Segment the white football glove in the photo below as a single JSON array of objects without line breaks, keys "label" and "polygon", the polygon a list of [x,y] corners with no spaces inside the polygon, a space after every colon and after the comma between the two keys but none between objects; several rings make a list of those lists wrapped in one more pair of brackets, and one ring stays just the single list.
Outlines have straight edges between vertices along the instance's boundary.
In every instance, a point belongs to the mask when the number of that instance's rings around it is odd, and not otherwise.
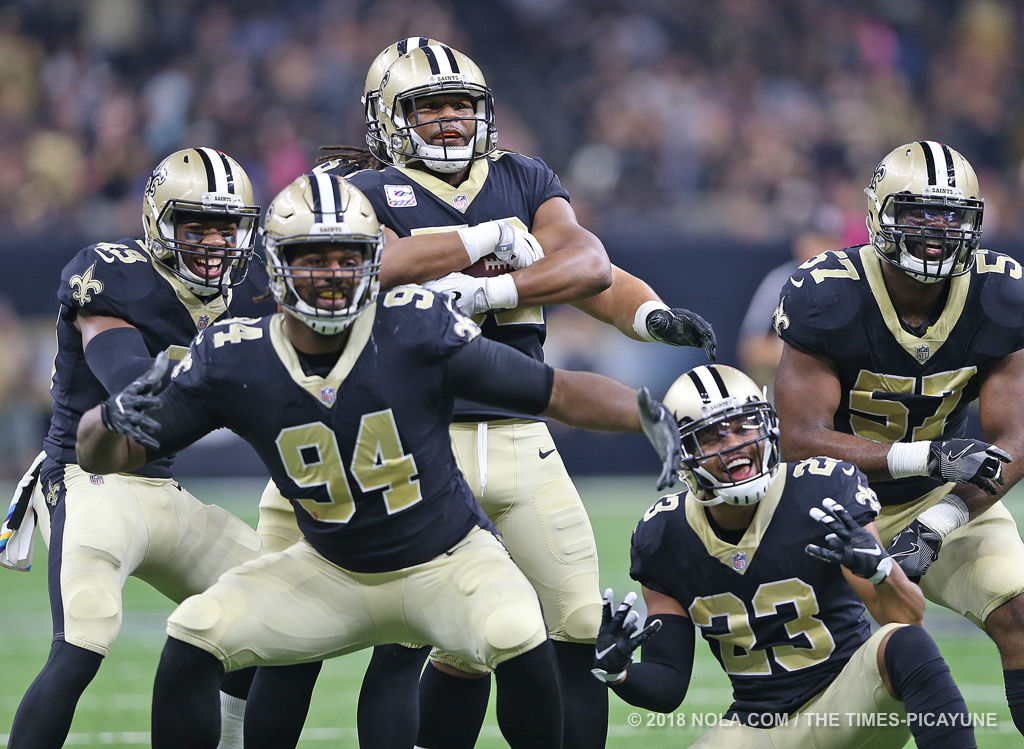
[{"label": "white football glove", "polygon": [[435,292],[448,294],[456,308],[463,314],[471,317],[491,310],[512,309],[518,305],[518,293],[514,281],[510,275],[505,274],[489,278],[475,277],[455,271],[443,277],[423,284],[427,288]]},{"label": "white football glove", "polygon": [[509,263],[517,270],[528,266],[544,257],[544,251],[540,244],[532,234],[512,224],[506,220],[501,220],[497,222],[500,231],[499,238],[494,247],[494,254],[501,259]]}]

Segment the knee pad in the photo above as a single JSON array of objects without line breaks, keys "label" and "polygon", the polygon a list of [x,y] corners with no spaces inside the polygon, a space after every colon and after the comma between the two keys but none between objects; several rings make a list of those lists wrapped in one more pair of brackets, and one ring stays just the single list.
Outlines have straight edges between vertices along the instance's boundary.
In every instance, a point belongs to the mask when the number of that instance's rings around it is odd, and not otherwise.
[{"label": "knee pad", "polygon": [[215,628],[220,620],[223,609],[219,600],[213,596],[206,594],[198,594],[188,598],[179,605],[172,613],[168,619],[167,624],[168,633],[188,635],[202,637]]},{"label": "knee pad", "polygon": [[546,640],[547,636],[541,620],[535,615],[535,611],[528,608],[511,606],[497,609],[487,617],[483,631],[484,639],[487,650],[485,654],[487,665],[492,668],[505,661],[535,647]]},{"label": "knee pad", "polygon": [[602,600],[590,574],[581,574],[564,581],[559,599],[559,621],[552,622],[549,612],[545,611],[545,617],[551,638],[559,641],[593,643],[596,639],[601,621]]},{"label": "knee pad", "polygon": [[62,588],[64,612],[64,639],[71,644],[105,656],[118,635],[122,621],[122,603],[119,589],[109,578],[90,575],[72,577]]}]

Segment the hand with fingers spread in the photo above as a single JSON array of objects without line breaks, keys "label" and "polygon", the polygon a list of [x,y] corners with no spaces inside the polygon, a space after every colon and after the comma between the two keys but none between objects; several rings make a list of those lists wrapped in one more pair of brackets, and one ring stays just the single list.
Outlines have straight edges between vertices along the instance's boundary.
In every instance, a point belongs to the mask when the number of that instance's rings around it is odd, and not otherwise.
[{"label": "hand with fingers spread", "polygon": [[713,362],[716,358],[717,340],[712,326],[696,313],[680,308],[656,309],[651,311],[646,318],[646,326],[649,333],[655,340],[673,345],[703,348],[708,359]]},{"label": "hand with fingers spread", "polygon": [[594,665],[591,671],[597,679],[609,684],[616,683],[622,679],[632,661],[632,654],[641,644],[659,631],[661,627],[661,620],[655,620],[638,632],[639,614],[631,608],[636,599],[636,592],[627,593],[616,611],[612,613],[614,602],[613,590],[609,588],[604,593],[602,612],[602,621],[596,643]]},{"label": "hand with fingers spread", "polygon": [[806,553],[828,562],[844,566],[854,574],[864,578],[877,585],[889,575],[893,566],[893,561],[872,534],[858,524],[842,505],[827,496],[822,502],[825,511],[814,506],[809,510],[810,517],[822,525],[830,532],[825,538],[826,548],[810,543],[805,548]]},{"label": "hand with fingers spread", "polygon": [[122,434],[141,444],[151,448],[158,448],[159,444],[155,437],[159,424],[145,413],[160,404],[157,395],[165,388],[167,383],[165,375],[168,367],[168,355],[163,350],[156,358],[150,369],[119,392],[111,396],[101,405],[100,414],[104,425],[108,430]]},{"label": "hand with fingers spread", "polygon": [[999,486],[1003,486],[1002,464],[1011,462],[1013,457],[998,447],[976,439],[956,438],[943,441],[932,441],[929,447],[928,470],[930,476],[945,481],[973,484],[991,495],[997,494]]},{"label": "hand with fingers spread", "polygon": [[676,481],[682,458],[678,423],[672,414],[662,403],[651,396],[648,389],[644,387],[638,391],[638,408],[643,431],[662,461],[662,470],[657,483],[657,490],[661,491],[674,485]]}]

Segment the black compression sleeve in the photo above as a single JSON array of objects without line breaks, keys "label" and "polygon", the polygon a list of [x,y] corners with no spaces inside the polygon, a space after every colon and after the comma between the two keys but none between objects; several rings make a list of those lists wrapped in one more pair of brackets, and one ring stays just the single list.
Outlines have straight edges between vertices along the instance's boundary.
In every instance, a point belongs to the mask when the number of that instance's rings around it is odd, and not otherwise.
[{"label": "black compression sleeve", "polygon": [[154,360],[147,347],[139,330],[134,327],[116,327],[104,331],[92,338],[84,352],[86,361],[93,373],[110,394],[117,393],[150,368]]},{"label": "black compression sleeve", "polygon": [[630,704],[658,712],[672,712],[681,704],[688,688],[691,676],[694,652],[694,626],[688,617],[662,614],[648,617],[645,626],[657,618],[663,622],[659,632],[644,643],[641,652],[641,662],[630,665],[624,682],[610,686],[619,697]]},{"label": "black compression sleeve", "polygon": [[474,401],[534,415],[545,411],[550,401],[554,376],[553,368],[509,346],[478,336],[447,359],[447,382],[456,395]]}]

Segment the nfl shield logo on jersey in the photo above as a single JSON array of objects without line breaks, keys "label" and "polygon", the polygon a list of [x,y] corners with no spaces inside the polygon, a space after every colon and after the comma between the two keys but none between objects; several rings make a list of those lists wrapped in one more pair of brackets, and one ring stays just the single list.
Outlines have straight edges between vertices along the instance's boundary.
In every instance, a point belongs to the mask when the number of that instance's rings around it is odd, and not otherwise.
[{"label": "nfl shield logo on jersey", "polygon": [[465,212],[469,205],[469,198],[464,194],[457,194],[452,200],[453,206],[461,212]]},{"label": "nfl shield logo on jersey", "polygon": [[747,565],[747,555],[743,552],[739,552],[732,555],[731,560],[733,569],[737,571],[743,571]]},{"label": "nfl shield logo on jersey", "polygon": [[927,343],[916,347],[916,357],[919,362],[926,362],[930,357],[930,347]]},{"label": "nfl shield logo on jersey", "polygon": [[335,401],[336,397],[336,393],[334,388],[330,386],[320,389],[320,400],[326,405],[332,405]]},{"label": "nfl shield logo on jersey", "polygon": [[104,485],[105,483],[104,477],[102,475],[92,474],[89,477],[90,483],[94,485]]},{"label": "nfl shield logo on jersey", "polygon": [[204,313],[200,316],[198,320],[197,325],[198,330],[202,331],[206,329],[210,322],[210,316]]},{"label": "nfl shield logo on jersey", "polygon": [[392,207],[413,207],[417,205],[416,196],[412,187],[407,185],[386,185],[384,187],[388,205]]}]

